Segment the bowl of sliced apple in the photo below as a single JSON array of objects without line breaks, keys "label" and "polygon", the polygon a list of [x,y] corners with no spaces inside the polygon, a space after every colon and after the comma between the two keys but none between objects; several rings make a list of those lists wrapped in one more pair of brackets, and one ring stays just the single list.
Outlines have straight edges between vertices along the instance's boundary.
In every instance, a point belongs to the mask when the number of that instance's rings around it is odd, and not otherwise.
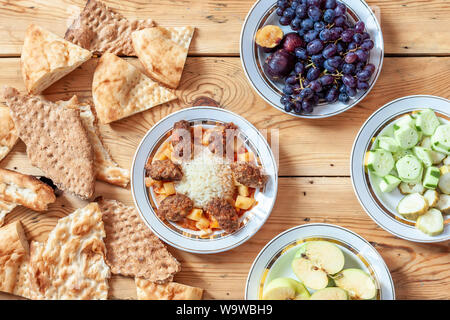
[{"label": "bowl of sliced apple", "polygon": [[336,225],[318,223],[298,226],[290,229],[282,233],[269,242],[259,253],[250,270],[247,281],[245,298],[250,300],[395,300],[395,292],[393,282],[389,271],[381,256],[368,242],[354,232]]}]

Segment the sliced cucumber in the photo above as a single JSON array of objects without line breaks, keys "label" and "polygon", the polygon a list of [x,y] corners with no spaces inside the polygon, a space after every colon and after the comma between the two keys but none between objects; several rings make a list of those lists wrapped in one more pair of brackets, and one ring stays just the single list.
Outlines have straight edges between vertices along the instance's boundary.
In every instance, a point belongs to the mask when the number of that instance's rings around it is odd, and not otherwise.
[{"label": "sliced cucumber", "polygon": [[419,139],[419,135],[416,129],[413,128],[408,126],[404,126],[399,128],[393,133],[397,142],[402,149],[409,149],[413,147],[418,143]]},{"label": "sliced cucumber", "polygon": [[448,195],[450,195],[450,172],[447,173],[442,175],[441,174],[438,185],[440,191]]},{"label": "sliced cucumber", "polygon": [[416,119],[416,128],[424,134],[424,135],[429,136],[433,135],[436,129],[440,124],[440,122],[433,110],[429,109],[428,109],[421,111],[418,115]]},{"label": "sliced cucumber", "polygon": [[428,150],[422,147],[417,146],[413,148],[413,151],[417,158],[423,162],[426,167],[432,166],[433,162],[432,156],[431,154],[431,150]]},{"label": "sliced cucumber", "polygon": [[418,193],[422,194],[425,192],[425,188],[422,183],[414,183],[414,184],[403,182],[399,185],[399,189],[401,193],[405,195],[409,194]]},{"label": "sliced cucumber", "polygon": [[423,184],[425,188],[430,189],[436,189],[440,179],[440,172],[439,168],[431,166],[427,168],[425,174]]},{"label": "sliced cucumber", "polygon": [[426,199],[422,195],[418,193],[413,193],[415,194],[410,194],[404,197],[399,203],[397,207],[397,212],[407,219],[415,220],[421,215],[425,213],[428,209],[428,203]]},{"label": "sliced cucumber", "polygon": [[411,115],[407,114],[407,115],[401,117],[395,122],[393,126],[394,130],[398,130],[403,127],[408,127],[415,128],[415,120]]},{"label": "sliced cucumber", "polygon": [[440,210],[443,214],[450,214],[450,195],[442,194],[441,194],[438,201],[436,205],[436,208]]},{"label": "sliced cucumber", "polygon": [[450,124],[444,124],[446,125],[442,125],[438,126],[434,134],[432,135],[431,140],[432,146],[434,146],[439,149],[448,152],[450,152]]},{"label": "sliced cucumber", "polygon": [[444,158],[445,156],[446,155],[450,155],[450,152],[445,149],[440,147],[433,144],[431,146],[432,150],[433,150],[440,153],[444,154]]},{"label": "sliced cucumber", "polygon": [[395,162],[396,162],[400,159],[407,155],[414,155],[412,151],[412,150],[407,149],[409,150],[401,150],[397,152],[393,153],[393,157]]},{"label": "sliced cucumber", "polygon": [[439,210],[435,209],[429,209],[425,214],[418,217],[416,224],[416,228],[429,235],[434,236],[438,235],[442,233],[444,229],[444,220],[442,214]]},{"label": "sliced cucumber", "polygon": [[401,182],[401,180],[396,177],[392,175],[385,175],[387,176],[383,177],[379,185],[381,191],[385,193],[388,193],[393,191]]},{"label": "sliced cucumber", "polygon": [[426,149],[431,149],[431,138],[429,137],[424,137],[421,142],[420,145],[422,147]]},{"label": "sliced cucumber", "polygon": [[390,173],[394,167],[395,163],[391,153],[388,151],[381,149],[377,149],[375,150],[370,150],[368,155],[367,162],[367,168],[377,176],[383,177]]},{"label": "sliced cucumber", "polygon": [[381,136],[382,137],[378,137],[378,144],[379,148],[383,149],[390,152],[396,152],[400,150],[400,147],[395,139],[391,137]]},{"label": "sliced cucumber", "polygon": [[359,269],[352,269],[343,270],[338,274],[334,277],[335,282],[338,287],[343,289],[347,291],[352,299],[372,299],[376,296],[377,290],[375,283],[370,275],[363,271]]},{"label": "sliced cucumber", "polygon": [[423,168],[421,162],[415,156],[411,155],[407,155],[397,161],[395,165],[400,179],[405,182],[412,183],[419,182],[422,180]]},{"label": "sliced cucumber", "polygon": [[348,292],[343,289],[335,287],[328,287],[330,288],[325,288],[317,291],[312,294],[310,298],[310,300],[348,300]]},{"label": "sliced cucumber", "polygon": [[439,193],[435,190],[427,190],[423,195],[426,200],[427,200],[429,207],[435,207],[437,204],[439,200]]}]

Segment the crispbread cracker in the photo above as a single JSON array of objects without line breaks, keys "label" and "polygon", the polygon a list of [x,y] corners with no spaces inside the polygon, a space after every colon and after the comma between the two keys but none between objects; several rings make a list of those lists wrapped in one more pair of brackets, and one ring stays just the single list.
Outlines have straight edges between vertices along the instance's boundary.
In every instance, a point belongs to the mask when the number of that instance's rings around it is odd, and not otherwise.
[{"label": "crispbread cracker", "polygon": [[103,221],[105,226],[106,236],[105,242],[107,250],[107,262],[111,268],[112,273],[121,275],[139,277],[147,279],[153,282],[163,283],[172,280],[174,274],[180,271],[180,264],[168,251],[164,245],[149,229],[141,220],[133,207],[129,207],[116,200],[100,200],[99,205],[103,215]]},{"label": "crispbread cracker", "polygon": [[10,109],[19,136],[27,146],[27,154],[33,165],[41,169],[61,190],[70,192],[84,199],[90,198],[94,192],[95,177],[94,154],[85,129],[80,118],[78,110],[63,108],[53,103],[36,96],[22,95],[15,89],[10,87],[4,89],[3,95]]},{"label": "crispbread cracker", "polygon": [[96,110],[100,123],[105,124],[127,117],[131,115],[151,108],[157,105],[176,99],[175,94],[153,81],[142,73],[135,67],[124,60],[111,53],[105,53],[99,61],[93,77],[92,92],[94,102]]},{"label": "crispbread cracker", "polygon": [[13,293],[21,263],[26,259],[29,253],[29,246],[20,221],[17,221],[0,228],[0,291],[9,293]]},{"label": "crispbread cracker", "polygon": [[0,228],[4,223],[6,215],[12,211],[17,205],[17,204],[4,201],[1,201],[0,199]]},{"label": "crispbread cracker", "polygon": [[16,143],[18,139],[17,131],[14,125],[13,119],[10,114],[9,108],[0,104],[0,161],[7,156]]},{"label": "crispbread cracker", "polygon": [[131,42],[131,32],[154,26],[152,19],[140,20],[128,20],[123,16],[108,7],[100,1],[92,0],[88,0],[83,10],[80,15],[72,24],[66,32],[65,39],[93,52],[95,54],[101,54],[105,52],[110,52],[117,55],[136,56]]},{"label": "crispbread cracker", "polygon": [[193,27],[189,26],[187,27],[171,27],[167,28],[159,27],[148,28],[138,31],[132,32],[132,40],[133,46],[148,75],[155,80],[160,82],[173,89],[177,88],[179,84],[184,67],[189,47],[194,31]]},{"label": "crispbread cracker", "polygon": [[37,94],[41,92],[52,84],[66,75],[91,58],[91,52],[80,47],[61,38],[50,32],[32,24],[27,29],[21,56],[21,62],[22,74],[28,93]]},{"label": "crispbread cracker", "polygon": [[29,265],[31,288],[38,294],[37,298],[56,300],[54,299],[107,299],[108,293],[108,279],[110,275],[110,270],[105,261],[105,253],[106,249],[103,240],[105,236],[101,213],[97,203],[91,203],[85,207],[77,210],[68,216],[59,220],[56,226],[50,233],[46,243],[37,244],[33,243],[31,252]]},{"label": "crispbread cracker", "polygon": [[98,125],[98,121],[94,110],[89,103],[80,103],[77,97],[73,96],[69,101],[58,101],[57,103],[65,107],[77,109],[80,111],[80,116],[84,126],[88,133],[89,139],[94,151],[96,174],[97,179],[116,185],[123,187],[127,186],[130,180],[130,174],[129,170],[121,168],[112,158],[107,148],[103,143]]},{"label": "crispbread cracker", "polygon": [[193,287],[181,284],[175,282],[171,282],[164,284],[157,284],[147,280],[139,278],[135,278],[135,282],[137,291],[137,296],[139,300],[201,300],[203,293],[203,289],[197,287]]},{"label": "crispbread cracker", "polygon": [[18,204],[29,208],[36,211],[43,211],[47,210],[49,204],[56,202],[56,197],[51,187],[32,176],[5,169],[0,168],[0,201]]}]

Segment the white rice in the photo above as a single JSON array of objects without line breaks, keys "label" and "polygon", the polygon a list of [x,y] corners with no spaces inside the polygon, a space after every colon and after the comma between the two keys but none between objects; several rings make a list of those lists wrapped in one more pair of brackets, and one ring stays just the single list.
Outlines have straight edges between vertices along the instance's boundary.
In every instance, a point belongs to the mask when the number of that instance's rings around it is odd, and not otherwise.
[{"label": "white rice", "polygon": [[187,196],[194,202],[194,206],[198,208],[204,208],[207,203],[215,197],[224,198],[232,198],[234,191],[234,185],[230,162],[222,157],[216,155],[212,153],[205,147],[201,152],[197,154],[193,160],[188,161],[181,163],[183,171],[183,177],[181,181],[175,185],[176,192]]}]

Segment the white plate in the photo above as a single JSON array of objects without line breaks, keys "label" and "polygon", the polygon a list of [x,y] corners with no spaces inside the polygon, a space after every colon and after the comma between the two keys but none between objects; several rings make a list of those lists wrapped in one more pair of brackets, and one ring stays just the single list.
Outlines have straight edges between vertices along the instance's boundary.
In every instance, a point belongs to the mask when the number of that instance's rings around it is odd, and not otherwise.
[{"label": "white plate", "polygon": [[[184,251],[207,254],[220,252],[229,250],[245,242],[259,230],[271,213],[276,198],[278,185],[278,174],[276,162],[270,147],[265,139],[257,129],[245,119],[229,111],[213,107],[191,107],[171,114],[154,125],[146,134],[138,147],[133,161],[131,179],[131,189],[136,206],[143,220],[159,238],[172,246]],[[185,120],[192,122],[203,122],[207,127],[209,122],[232,122],[236,125],[247,148],[253,152],[268,175],[269,179],[264,189],[255,193],[257,205],[241,217],[243,226],[232,234],[215,233],[212,238],[201,238],[197,232],[182,228],[178,225],[159,219],[155,212],[156,206],[153,194],[149,196],[145,184],[145,171],[144,167],[148,159],[169,136],[175,122]]]},{"label": "white plate", "polygon": [[[262,67],[268,54],[256,45],[254,40],[257,30],[268,24],[280,26],[285,32],[293,32],[289,26],[281,26],[278,21],[278,17],[275,12],[276,0],[259,0],[254,5],[249,12],[244,22],[241,33],[240,46],[240,56],[244,71],[249,81],[258,94],[267,102],[277,109],[286,113],[280,102],[282,91],[282,83],[273,81],[265,76]],[[322,103],[314,107],[314,111],[309,114],[303,114],[287,113],[291,115],[302,118],[321,118],[333,116],[348,110],[360,102],[370,91],[374,85],[381,71],[383,62],[384,48],[383,38],[380,26],[373,12],[365,1],[361,0],[347,0],[343,1],[348,9],[350,19],[364,22],[366,26],[366,31],[370,34],[371,38],[374,42],[374,47],[370,52],[369,62],[375,65],[376,69],[369,82],[370,86],[367,91],[358,91],[357,95],[345,104],[339,101],[331,104],[327,103]]]},{"label": "white plate", "polygon": [[372,138],[377,136],[385,130],[389,130],[397,118],[412,111],[427,108],[433,109],[438,115],[441,121],[446,123],[450,118],[450,104],[449,100],[439,97],[422,95],[404,97],[390,102],[379,109],[364,123],[355,140],[351,157],[351,175],[354,190],[361,204],[369,216],[381,227],[392,234],[404,239],[416,242],[438,242],[445,241],[450,239],[450,226],[446,225],[442,234],[435,236],[429,236],[414,227],[414,221],[407,220],[401,217],[396,211],[396,207],[403,196],[397,190],[391,193],[383,193],[376,187],[376,183],[371,184],[376,178],[368,175],[364,169],[364,162],[365,154],[371,147]]},{"label": "white plate", "polygon": [[[250,270],[247,280],[245,295],[246,300],[256,300],[261,298],[264,286],[276,277],[290,277],[297,280],[291,268],[291,263],[295,254],[305,241],[318,240],[324,240],[332,242],[338,246],[343,252],[345,257],[345,263],[344,268],[359,268],[370,274],[375,281],[378,289],[376,299],[387,300],[391,300],[395,299],[395,291],[393,282],[389,271],[381,256],[368,242],[354,232],[339,226],[329,224],[317,223],[313,223],[294,227],[280,234],[270,241],[260,252],[256,258]],[[314,291],[308,289],[311,293]]]}]

